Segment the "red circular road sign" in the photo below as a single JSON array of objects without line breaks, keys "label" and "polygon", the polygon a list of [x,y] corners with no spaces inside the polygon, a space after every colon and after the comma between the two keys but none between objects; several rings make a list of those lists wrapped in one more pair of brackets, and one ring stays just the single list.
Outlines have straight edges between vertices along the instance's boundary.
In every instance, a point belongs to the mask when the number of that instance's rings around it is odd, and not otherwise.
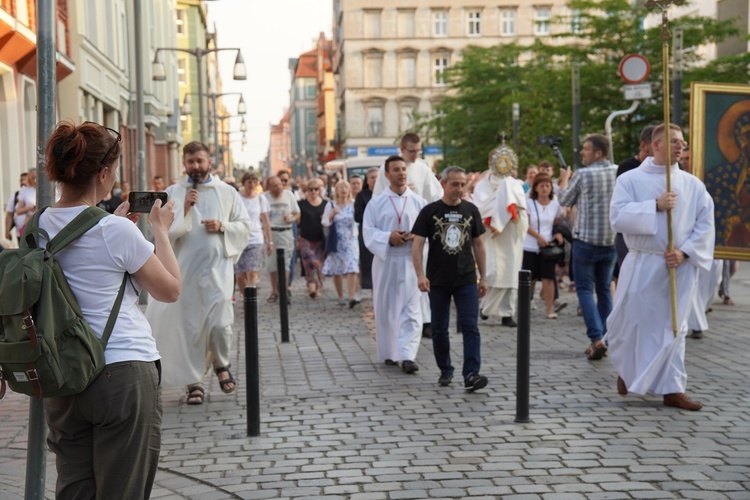
[{"label": "red circular road sign", "polygon": [[621,61],[618,68],[618,74],[622,80],[629,84],[637,84],[643,82],[648,76],[650,72],[650,64],[647,58],[639,54],[628,54]]}]

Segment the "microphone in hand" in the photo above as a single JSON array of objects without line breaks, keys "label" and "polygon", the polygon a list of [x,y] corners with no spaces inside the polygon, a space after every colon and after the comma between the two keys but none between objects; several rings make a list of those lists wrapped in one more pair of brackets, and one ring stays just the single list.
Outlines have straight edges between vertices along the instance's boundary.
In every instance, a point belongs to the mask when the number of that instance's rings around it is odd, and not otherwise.
[{"label": "microphone in hand", "polygon": [[[191,176],[192,188],[193,190],[197,189],[197,186],[200,182],[202,176],[198,173],[196,173]],[[195,205],[195,202],[194,202],[190,204],[192,205],[190,206]]]}]

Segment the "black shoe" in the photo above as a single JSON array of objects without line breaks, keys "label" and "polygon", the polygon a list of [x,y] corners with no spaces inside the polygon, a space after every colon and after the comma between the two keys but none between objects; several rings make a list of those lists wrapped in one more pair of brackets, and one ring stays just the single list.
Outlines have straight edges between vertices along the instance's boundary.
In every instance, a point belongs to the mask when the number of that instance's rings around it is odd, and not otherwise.
[{"label": "black shoe", "polygon": [[511,327],[516,327],[518,326],[516,320],[515,322],[511,316],[507,316],[502,318],[502,323],[501,321],[502,326]]},{"label": "black shoe", "polygon": [[429,339],[433,338],[432,337],[431,323],[424,323],[423,326],[422,337]]},{"label": "black shoe", "polygon": [[489,318],[489,316],[484,314],[481,310],[480,311],[479,315],[482,320],[488,320]]},{"label": "black shoe", "polygon": [[702,331],[698,330],[692,330],[690,333],[690,337],[694,339],[702,339],[703,337],[703,335]]},{"label": "black shoe", "polygon": [[477,373],[471,373],[464,379],[464,386],[469,392],[473,392],[480,389],[484,388],[488,383],[488,378]]},{"label": "black shoe", "polygon": [[398,362],[395,361],[391,359],[386,359],[384,363],[387,366],[398,366]]},{"label": "black shoe", "polygon": [[406,360],[402,362],[402,369],[405,373],[409,374],[413,374],[419,370],[419,368],[415,362],[408,360]]},{"label": "black shoe", "polygon": [[440,377],[438,381],[438,385],[445,387],[450,385],[452,381],[453,377],[453,373],[451,372],[443,372]]},{"label": "black shoe", "polygon": [[348,304],[350,309],[355,307],[356,305],[360,303],[360,301],[353,299],[351,299]]}]

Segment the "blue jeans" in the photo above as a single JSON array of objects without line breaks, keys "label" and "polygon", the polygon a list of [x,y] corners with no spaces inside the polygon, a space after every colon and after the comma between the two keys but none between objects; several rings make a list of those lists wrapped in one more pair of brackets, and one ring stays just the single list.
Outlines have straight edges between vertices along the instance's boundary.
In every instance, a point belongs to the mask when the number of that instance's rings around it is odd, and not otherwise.
[{"label": "blue jeans", "polygon": [[439,286],[431,285],[429,294],[432,317],[432,339],[436,363],[442,373],[453,373],[455,368],[451,365],[449,332],[450,306],[451,296],[454,299],[457,311],[457,320],[460,324],[463,337],[463,350],[464,358],[462,374],[465,379],[470,373],[479,373],[481,363],[480,348],[480,334],[478,328],[479,300],[478,295],[478,286],[473,283],[468,285],[458,286]]},{"label": "blue jeans", "polygon": [[[615,246],[597,246],[576,239],[573,244],[573,267],[576,291],[582,313],[587,329],[587,335],[592,343],[602,338],[606,332],[606,320],[612,309],[611,284],[615,265],[617,261],[617,254]],[[594,297],[594,288],[596,292],[597,299],[595,304]]]}]

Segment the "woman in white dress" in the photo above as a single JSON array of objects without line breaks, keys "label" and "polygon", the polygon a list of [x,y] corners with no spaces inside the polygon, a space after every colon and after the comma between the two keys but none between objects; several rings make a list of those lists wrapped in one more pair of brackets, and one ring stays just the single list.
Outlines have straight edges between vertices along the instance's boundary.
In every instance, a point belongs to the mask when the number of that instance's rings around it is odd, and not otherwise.
[{"label": "woman in white dress", "polygon": [[247,245],[234,267],[238,287],[241,301],[244,299],[244,290],[246,286],[257,286],[259,279],[259,271],[265,267],[265,256],[272,254],[273,244],[270,233],[270,225],[268,215],[270,206],[265,196],[260,196],[257,189],[259,180],[256,175],[250,172],[246,172],[241,179],[240,198],[247,211],[251,221],[251,229]]}]

